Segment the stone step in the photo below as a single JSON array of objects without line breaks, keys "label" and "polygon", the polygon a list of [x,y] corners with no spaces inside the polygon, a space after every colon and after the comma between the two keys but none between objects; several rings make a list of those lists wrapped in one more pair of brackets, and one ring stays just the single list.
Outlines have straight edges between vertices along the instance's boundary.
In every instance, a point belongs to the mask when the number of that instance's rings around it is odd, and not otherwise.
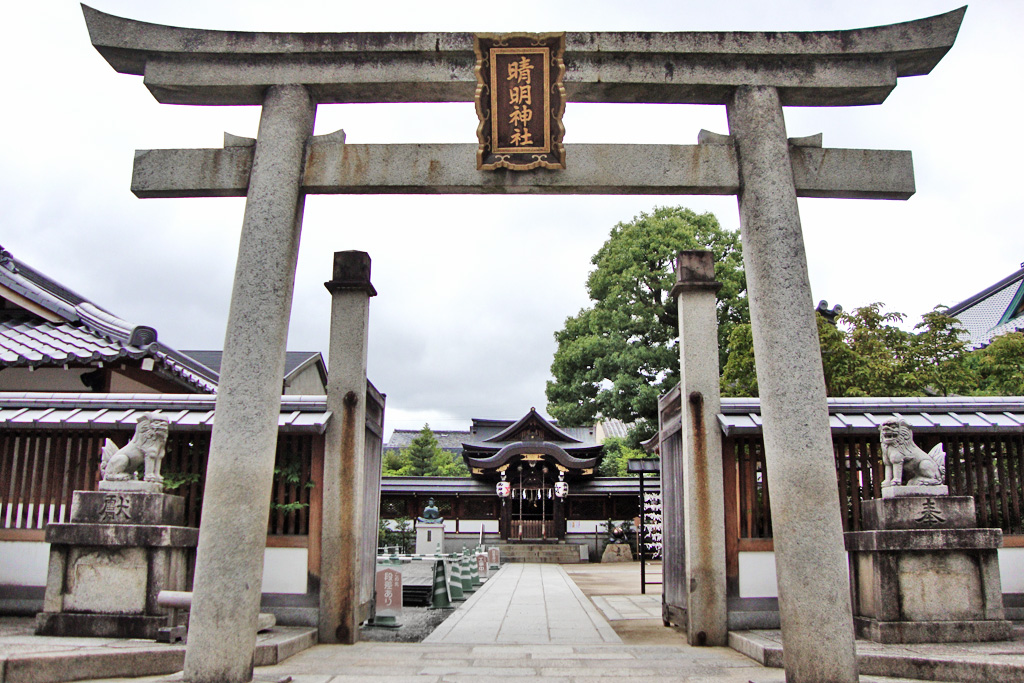
[{"label": "stone step", "polygon": [[503,562],[522,562],[568,564],[580,563],[579,545],[573,544],[518,544],[507,544],[499,546]]},{"label": "stone step", "polygon": [[[40,650],[11,651],[3,655],[3,683],[59,683],[73,680],[114,679],[142,676],[166,676],[182,670],[186,646],[180,643],[168,644],[135,640],[85,639],[70,638],[55,651],[50,643]],[[254,666],[269,666],[279,664],[289,657],[317,644],[317,629],[276,626],[273,630],[260,636],[256,646]]]}]

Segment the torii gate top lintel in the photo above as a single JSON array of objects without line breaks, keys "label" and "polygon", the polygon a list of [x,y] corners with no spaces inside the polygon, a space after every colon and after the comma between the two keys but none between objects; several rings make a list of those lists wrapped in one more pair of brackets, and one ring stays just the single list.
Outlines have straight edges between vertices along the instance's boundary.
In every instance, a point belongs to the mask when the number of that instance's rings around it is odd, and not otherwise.
[{"label": "torii gate top lintel", "polygon": [[[953,45],[967,6],[940,15],[897,24],[850,30],[810,32],[566,32],[565,84],[568,101],[726,104],[737,85],[763,85],[777,88],[783,106],[835,106],[877,104],[884,101],[899,77],[928,74]],[[140,75],[156,99],[162,103],[204,105],[261,105],[267,86],[299,83],[308,87],[318,103],[373,102],[440,102],[473,101],[476,86],[473,33],[306,33],[242,32],[180,28],[117,17],[82,5],[92,43],[117,72]]]}]

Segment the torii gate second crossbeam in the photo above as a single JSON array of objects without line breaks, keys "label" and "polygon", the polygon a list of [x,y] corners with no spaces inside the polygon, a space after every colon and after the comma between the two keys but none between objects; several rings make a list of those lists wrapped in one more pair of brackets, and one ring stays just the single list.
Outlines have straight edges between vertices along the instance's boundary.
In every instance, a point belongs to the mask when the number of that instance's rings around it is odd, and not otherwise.
[{"label": "torii gate second crossbeam", "polygon": [[[781,107],[881,104],[900,77],[927,74],[952,46],[966,8],[919,21],[865,29],[811,33],[566,33],[566,101],[722,104],[727,107],[730,136],[706,136],[698,146],[567,145],[567,171],[477,171],[469,145],[344,145],[343,134],[311,137],[318,103],[472,101],[476,84],[471,33],[247,33],[183,29],[122,19],[84,8],[92,43],[118,72],[140,75],[160,102],[199,105],[263,105],[258,137],[254,142],[232,138],[226,149],[139,151],[132,186],[138,196],[247,196],[209,462],[185,672],[187,682],[240,682],[250,680],[277,412],[304,194],[308,193],[547,193],[734,194],[738,195],[772,505],[787,680],[792,683],[857,680],[853,627],[825,394],[797,197],[907,198],[914,190],[910,153],[821,149],[816,140],[788,141]],[[358,541],[327,563],[327,537],[361,521],[362,510],[325,501],[320,633],[322,642],[356,639],[354,584],[358,586]],[[706,557],[687,558],[690,596],[706,608],[690,617],[688,633],[701,632],[707,644],[725,643],[724,522],[714,517],[702,521],[718,535]],[[709,490],[721,490],[721,468],[704,472]],[[342,457],[341,453],[325,453],[325,468]],[[353,463],[340,462],[336,471],[351,474]],[[341,480],[340,496],[354,482]]]}]

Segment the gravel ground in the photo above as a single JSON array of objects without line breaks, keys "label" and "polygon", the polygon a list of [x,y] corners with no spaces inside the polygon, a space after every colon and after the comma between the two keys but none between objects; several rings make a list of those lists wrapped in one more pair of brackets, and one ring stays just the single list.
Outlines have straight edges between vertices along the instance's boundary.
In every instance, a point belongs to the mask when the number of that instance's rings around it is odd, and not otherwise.
[{"label": "gravel ground", "polygon": [[360,628],[360,640],[380,642],[420,642],[436,628],[442,622],[456,610],[452,609],[432,609],[425,607],[403,607],[402,613],[398,620],[400,624],[399,628],[390,628],[376,627],[368,625]]}]

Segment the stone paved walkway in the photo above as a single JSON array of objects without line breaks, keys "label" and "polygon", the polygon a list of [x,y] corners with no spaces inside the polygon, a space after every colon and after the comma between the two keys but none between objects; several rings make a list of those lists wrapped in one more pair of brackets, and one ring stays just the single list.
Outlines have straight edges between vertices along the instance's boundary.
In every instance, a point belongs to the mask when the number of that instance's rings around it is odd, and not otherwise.
[{"label": "stone paved walkway", "polygon": [[558,564],[508,564],[487,582],[454,614],[423,641],[430,644],[579,644],[622,643],[620,639],[605,619]]},{"label": "stone paved walkway", "polygon": [[595,596],[591,599],[609,621],[644,619],[661,619],[662,615],[660,594],[658,595],[621,595]]},{"label": "stone paved walkway", "polygon": [[294,683],[344,683],[359,681],[434,683],[472,681],[476,683],[509,679],[542,681],[546,683],[583,683],[593,681],[613,681],[746,683],[752,679],[767,683],[781,683],[785,679],[783,670],[763,668],[748,658],[726,648],[691,648],[684,646],[624,646],[620,644],[584,645],[551,645],[383,644],[360,643],[354,646],[318,646],[293,657],[279,666],[259,668],[259,676],[291,675]]},{"label": "stone paved walkway", "polygon": [[[257,681],[276,681],[291,676],[294,683],[342,683],[357,681],[436,683],[530,678],[547,683],[576,683],[617,680],[729,683],[781,683],[786,676],[781,668],[768,668],[730,648],[690,648],[681,633],[661,626],[658,595],[638,595],[636,568],[594,566],[511,565],[485,584],[425,643],[387,643],[361,642],[351,646],[322,645],[300,652],[276,665],[256,668]],[[1020,663],[1024,658],[1024,639],[1007,643],[907,646],[884,646],[860,643],[862,683],[908,683],[908,679],[883,678],[878,674],[905,675],[912,672],[923,680],[1022,681]],[[49,676],[60,673],[50,660],[60,653],[46,651],[49,643],[23,632],[27,626],[4,630],[0,620],[0,683],[35,683],[68,679]],[[78,650],[87,660],[75,663],[73,675],[101,669],[101,660],[120,655],[129,666],[112,667],[143,674],[158,647],[149,642],[125,641],[110,645],[120,651],[100,657],[72,639],[59,643],[64,649]],[[738,647],[759,660],[780,659],[777,632],[732,633]],[[155,683],[181,679],[179,675],[124,679],[95,677],[95,683]],[[16,657],[24,658],[19,676],[11,666]]]}]

